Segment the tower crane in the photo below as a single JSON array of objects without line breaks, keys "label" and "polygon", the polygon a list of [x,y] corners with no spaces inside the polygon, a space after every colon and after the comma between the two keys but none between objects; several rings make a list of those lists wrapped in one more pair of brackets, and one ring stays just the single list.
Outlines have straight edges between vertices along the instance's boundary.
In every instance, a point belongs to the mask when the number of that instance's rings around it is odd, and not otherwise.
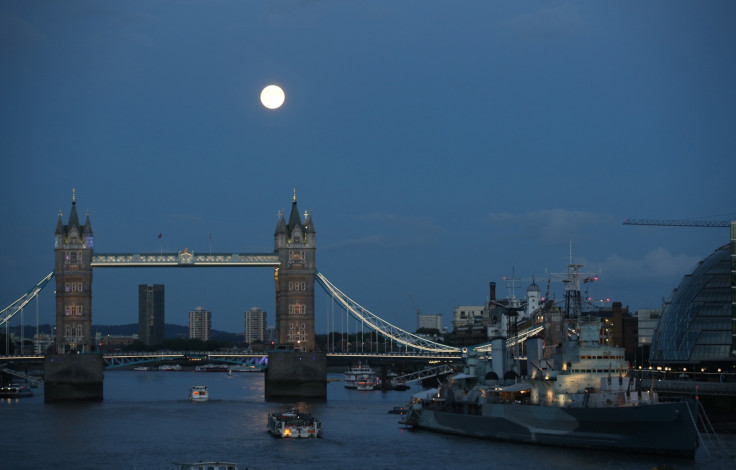
[{"label": "tower crane", "polygon": [[415,302],[411,293],[409,293],[409,296],[412,303],[416,311],[417,319],[417,331],[419,330],[420,326],[420,310],[417,306]]},{"label": "tower crane", "polygon": [[726,221],[707,221],[689,220],[685,219],[681,220],[669,220],[647,219],[625,219],[622,225],[644,225],[667,226],[677,226],[700,227],[715,227],[719,228],[726,227],[730,227],[732,222]]}]

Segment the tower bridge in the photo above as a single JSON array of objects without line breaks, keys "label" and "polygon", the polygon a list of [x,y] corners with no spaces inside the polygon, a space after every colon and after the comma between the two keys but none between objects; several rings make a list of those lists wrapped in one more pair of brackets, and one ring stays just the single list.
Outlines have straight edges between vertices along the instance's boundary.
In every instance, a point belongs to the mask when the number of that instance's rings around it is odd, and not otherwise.
[{"label": "tower bridge", "polygon": [[[4,325],[44,288],[54,277],[56,281],[56,337],[57,353],[94,351],[95,345],[92,335],[92,281],[94,269],[166,267],[176,268],[213,267],[256,267],[273,269],[276,299],[276,326],[279,344],[292,345],[296,350],[311,351],[315,350],[314,313],[314,288],[316,283],[349,314],[363,325],[390,341],[418,354],[433,354],[458,357],[463,351],[458,347],[435,342],[397,327],[359,304],[338,288],[315,268],[316,234],[311,213],[305,211],[303,220],[299,212],[295,192],[292,201],[292,208],[288,220],[279,211],[274,238],[274,251],[257,253],[198,253],[185,249],[176,252],[144,253],[93,253],[94,239],[88,211],[84,225],[80,223],[76,207],[76,196],[73,192],[71,209],[66,225],[59,211],[54,239],[55,269],[25,294],[0,312],[0,326]],[[508,347],[539,333],[543,327],[537,326],[520,332],[515,338],[509,338]],[[490,344],[475,346],[477,350],[486,354],[491,352]]]}]

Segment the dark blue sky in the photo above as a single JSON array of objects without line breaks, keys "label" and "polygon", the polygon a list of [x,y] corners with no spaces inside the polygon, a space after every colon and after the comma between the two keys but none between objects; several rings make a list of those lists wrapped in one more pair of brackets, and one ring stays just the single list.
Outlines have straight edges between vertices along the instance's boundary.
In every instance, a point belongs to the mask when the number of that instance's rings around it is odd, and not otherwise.
[{"label": "dark blue sky", "polygon": [[[289,208],[294,187],[301,211],[311,209],[317,233],[319,271],[360,304],[404,329],[416,327],[411,295],[422,313],[442,313],[448,327],[455,305],[479,305],[487,299],[490,280],[507,296],[502,277],[517,273],[522,296],[533,275],[544,289],[549,273],[564,273],[572,242],[573,260],[601,277],[589,295],[621,302],[633,309],[658,307],[696,263],[728,241],[728,229],[622,226],[624,218],[736,219],[736,3],[729,1],[517,1],[181,1],[4,1],[0,3],[0,149],[2,153],[0,304],[8,305],[53,269],[53,233],[60,208],[66,223],[75,187],[81,217],[89,208],[97,252],[155,252],[162,249],[204,251],[222,252],[271,252],[277,211]],[[271,269],[164,270],[95,270],[92,322],[106,324],[137,323],[137,284],[166,283],[166,322],[186,324],[187,311],[201,305],[213,311],[213,328],[241,332],[244,312],[256,304],[267,311],[272,324],[275,301]],[[286,105],[272,112],[258,102],[262,87],[276,82],[286,91]],[[41,322],[53,322],[54,296],[49,288],[40,301]],[[317,329],[324,332],[331,304],[321,293],[317,302]],[[561,299],[562,283],[552,278],[552,291]]]}]

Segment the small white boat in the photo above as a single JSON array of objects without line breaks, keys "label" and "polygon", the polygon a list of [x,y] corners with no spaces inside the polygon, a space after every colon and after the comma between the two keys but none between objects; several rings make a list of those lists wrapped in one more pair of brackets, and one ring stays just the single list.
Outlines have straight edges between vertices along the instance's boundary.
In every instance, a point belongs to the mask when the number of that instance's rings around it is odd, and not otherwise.
[{"label": "small white boat", "polygon": [[210,461],[200,461],[198,462],[174,462],[174,465],[177,465],[180,470],[238,470],[238,464],[230,462]]},{"label": "small white boat", "polygon": [[158,368],[159,371],[181,371],[182,369],[181,365],[176,364],[174,365],[160,365]]},{"label": "small white boat", "polygon": [[134,367],[133,371],[149,371],[150,369],[149,367],[143,366],[137,366],[139,367]]},{"label": "small white boat", "polygon": [[209,400],[209,395],[208,391],[207,386],[201,385],[196,385],[192,387],[189,396],[189,401],[201,402]]},{"label": "small white boat", "polygon": [[267,426],[267,431],[276,437],[283,438],[318,438],[322,437],[322,424],[318,419],[309,414],[301,413],[295,409],[291,409],[283,412],[269,414]]}]

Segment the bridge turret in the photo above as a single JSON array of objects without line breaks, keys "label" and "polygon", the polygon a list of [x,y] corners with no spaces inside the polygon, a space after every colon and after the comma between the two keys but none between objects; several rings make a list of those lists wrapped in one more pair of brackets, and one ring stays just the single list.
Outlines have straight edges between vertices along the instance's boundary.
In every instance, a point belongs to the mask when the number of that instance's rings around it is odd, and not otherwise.
[{"label": "bridge turret", "polygon": [[277,224],[274,235],[274,249],[277,250],[282,247],[286,245],[287,236],[286,231],[286,224],[284,218],[283,212],[279,210],[278,215]]},{"label": "bridge turret", "polygon": [[314,228],[313,220],[312,216],[311,211],[305,211],[304,216],[305,217],[304,222],[306,243],[314,246],[316,242],[316,232]]},{"label": "bridge turret", "polygon": [[58,219],[56,228],[55,233],[55,239],[54,248],[59,248],[63,245],[64,239],[64,225],[62,219],[63,215],[61,209],[58,212]]},{"label": "bridge turret", "polygon": [[87,209],[86,216],[86,220],[82,230],[83,244],[84,248],[93,248],[93,232],[91,226],[90,217],[90,213]]},{"label": "bridge turret", "polygon": [[56,319],[56,347],[58,353],[79,352],[91,352],[94,344],[91,332],[91,303],[92,269],[91,264],[93,252],[92,247],[92,230],[88,215],[84,228],[80,227],[76,206],[75,194],[73,192],[72,207],[67,225],[62,224],[60,211],[55,236]]}]

